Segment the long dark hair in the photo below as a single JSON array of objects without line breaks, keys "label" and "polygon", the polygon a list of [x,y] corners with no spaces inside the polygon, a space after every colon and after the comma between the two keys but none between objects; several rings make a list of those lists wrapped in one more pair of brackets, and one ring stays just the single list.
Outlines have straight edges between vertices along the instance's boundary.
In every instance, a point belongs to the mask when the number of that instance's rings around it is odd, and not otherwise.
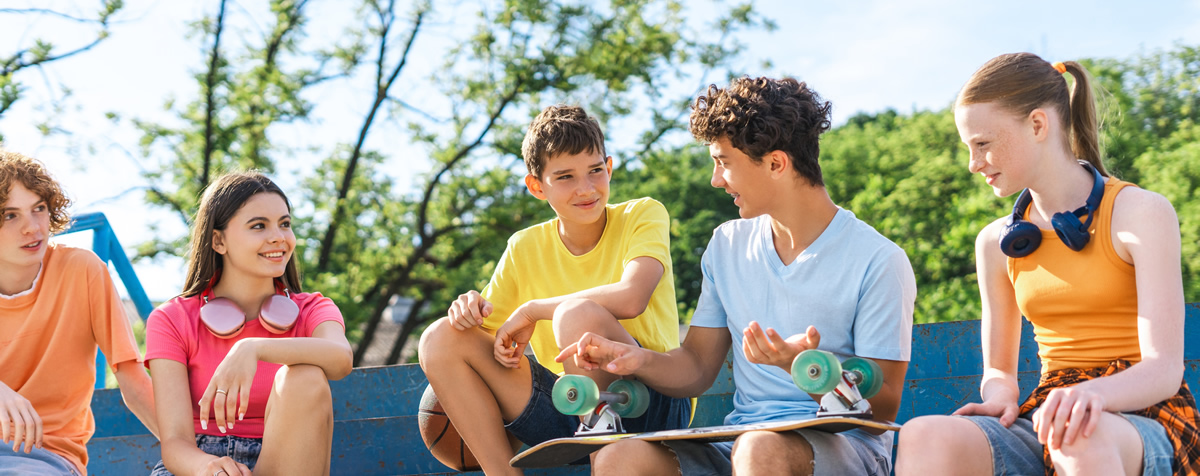
[{"label": "long dark hair", "polygon": [[[206,188],[193,223],[192,237],[188,254],[188,269],[182,297],[191,297],[204,292],[214,275],[223,268],[222,256],[214,250],[212,237],[214,230],[224,230],[237,211],[253,196],[260,193],[273,193],[283,198],[290,214],[292,208],[286,196],[278,186],[263,174],[253,171],[248,172],[224,174]],[[294,251],[288,262],[282,279],[285,286],[293,292],[302,292],[296,255]]]},{"label": "long dark hair", "polygon": [[1062,68],[1074,78],[1074,83],[1069,91],[1066,79],[1052,64],[1031,53],[1017,53],[996,56],[978,69],[963,87],[955,104],[961,105],[994,102],[1014,114],[1025,116],[1036,108],[1051,107],[1058,112],[1071,149],[1076,158],[1086,160],[1105,176],[1109,175],[1103,164],[1099,145],[1097,109],[1089,75],[1083,66],[1073,61],[1062,62]]}]

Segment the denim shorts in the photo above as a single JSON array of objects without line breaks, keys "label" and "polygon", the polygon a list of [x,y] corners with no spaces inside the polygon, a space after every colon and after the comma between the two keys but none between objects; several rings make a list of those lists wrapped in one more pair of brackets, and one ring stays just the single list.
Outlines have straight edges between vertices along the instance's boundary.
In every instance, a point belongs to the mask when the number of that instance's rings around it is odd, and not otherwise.
[{"label": "denim shorts", "polygon": [[[220,457],[229,456],[235,461],[245,465],[253,471],[262,448],[262,439],[232,436],[196,435],[197,447],[203,452]],[[151,476],[173,476],[165,467],[161,459],[152,471]]]},{"label": "denim shorts", "polygon": [[[814,475],[843,475],[888,476],[891,471],[890,454],[884,454],[872,449],[865,441],[839,433],[831,433],[817,430],[804,429],[794,431],[806,439],[812,447],[814,456]],[[728,476],[732,474],[731,455],[734,441],[707,443],[684,440],[660,442],[673,451],[680,466],[680,474],[690,476]]]},{"label": "denim shorts", "polygon": [[23,450],[19,452],[12,452],[11,446],[7,447],[0,446],[0,476],[23,476],[34,475],[57,476],[80,476],[80,471],[71,461],[62,456],[42,448],[35,448],[27,455]]},{"label": "denim shorts", "polygon": [[[1043,445],[1038,442],[1037,434],[1030,419],[1023,417],[1016,419],[1012,426],[1005,428],[996,417],[980,416],[965,416],[983,430],[991,448],[994,475],[1044,474]],[[1163,426],[1155,420],[1132,414],[1118,413],[1133,425],[1140,435],[1143,446],[1143,476],[1171,475],[1173,471],[1174,450]]]},{"label": "denim shorts", "polygon": [[[535,361],[531,356],[528,360],[532,375],[532,390],[529,402],[518,417],[504,427],[524,443],[531,446],[556,438],[572,437],[580,424],[579,417],[560,413],[553,405],[552,390],[558,376]],[[648,387],[650,401],[646,414],[637,418],[623,418],[622,423],[626,431],[632,433],[687,428],[691,417],[691,399],[668,397]]]}]

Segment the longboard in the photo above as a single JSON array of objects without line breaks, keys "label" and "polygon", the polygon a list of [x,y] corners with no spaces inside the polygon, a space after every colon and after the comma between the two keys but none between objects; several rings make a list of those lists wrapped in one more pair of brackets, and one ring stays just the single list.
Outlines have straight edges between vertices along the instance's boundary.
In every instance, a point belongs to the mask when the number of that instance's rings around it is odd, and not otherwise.
[{"label": "longboard", "polygon": [[534,468],[566,465],[583,458],[609,444],[626,440],[660,441],[689,440],[700,442],[715,442],[735,440],[741,434],[751,431],[788,431],[808,428],[833,433],[841,432],[857,428],[871,428],[896,431],[901,427],[893,422],[883,422],[851,417],[818,417],[809,419],[786,420],[753,424],[717,426],[641,433],[630,433],[553,439],[539,444],[516,455],[509,463],[515,468]]}]

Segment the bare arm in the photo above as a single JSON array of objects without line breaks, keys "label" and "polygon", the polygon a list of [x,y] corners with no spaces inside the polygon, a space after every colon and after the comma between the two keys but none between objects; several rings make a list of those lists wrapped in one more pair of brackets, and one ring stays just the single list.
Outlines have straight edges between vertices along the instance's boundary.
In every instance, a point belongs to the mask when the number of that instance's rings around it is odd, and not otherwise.
[{"label": "bare arm", "polygon": [[560,362],[568,358],[574,358],[577,365],[587,370],[601,369],[619,375],[633,375],[647,385],[668,396],[679,398],[687,398],[701,395],[712,385],[729,351],[732,340],[726,328],[691,327],[688,331],[682,346],[665,353],[657,352],[636,346],[615,342],[588,332],[577,342],[566,347],[555,360]]},{"label": "bare arm", "polygon": [[322,323],[315,329],[312,337],[244,339],[237,344],[251,347],[256,360],[283,365],[306,364],[314,365],[323,369],[330,380],[340,380],[351,372],[353,359],[352,349],[345,336],[344,330],[340,324],[334,321],[327,321]]},{"label": "bare arm", "polygon": [[1003,425],[1011,425],[1017,417],[1019,392],[1017,369],[1020,341],[1021,319],[1014,292],[1007,273],[1007,257],[998,246],[999,232],[1006,220],[1002,218],[991,223],[980,232],[975,245],[978,280],[983,305],[981,326],[984,369],[980,390],[983,403],[966,405],[954,413],[960,415],[988,415],[998,417]]},{"label": "bare arm", "polygon": [[125,404],[131,411],[156,438],[160,436],[155,415],[155,404],[151,380],[139,362],[130,360],[116,364],[114,372]]},{"label": "bare arm", "polygon": [[1184,371],[1183,358],[1184,301],[1181,272],[1181,243],[1178,219],[1172,205],[1159,194],[1136,188],[1126,188],[1121,191],[1114,206],[1112,234],[1115,249],[1122,258],[1136,266],[1136,280],[1138,303],[1138,331],[1141,361],[1123,372],[1107,377],[1095,379],[1076,386],[1096,392],[1103,398],[1105,410],[1118,412],[1143,409],[1168,398],[1179,390]]},{"label": "bare arm", "polygon": [[245,467],[237,464],[228,458],[218,458],[202,451],[196,446],[191,398],[186,367],[183,363],[165,359],[152,359],[150,363],[150,370],[154,376],[153,383],[157,425],[161,442],[161,451],[164,464],[169,471],[177,475],[211,475],[223,469],[231,475],[249,475],[249,470],[241,471]]}]

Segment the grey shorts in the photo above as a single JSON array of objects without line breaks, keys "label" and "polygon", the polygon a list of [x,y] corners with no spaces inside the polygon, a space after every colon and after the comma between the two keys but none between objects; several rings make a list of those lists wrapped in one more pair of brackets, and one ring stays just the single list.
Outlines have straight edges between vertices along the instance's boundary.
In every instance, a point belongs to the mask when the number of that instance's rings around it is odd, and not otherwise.
[{"label": "grey shorts", "polygon": [[27,455],[23,450],[19,452],[13,452],[10,446],[6,447],[0,446],[0,476],[26,476],[30,475],[49,476],[77,476],[81,474],[78,468],[69,460],[62,456],[44,449],[35,448]]},{"label": "grey shorts", "polygon": [[[1017,419],[1012,426],[1005,428],[996,417],[980,416],[965,416],[983,430],[991,448],[994,475],[1012,475],[1043,474],[1045,470],[1043,460],[1043,445],[1039,443],[1031,420],[1022,417]],[[1163,426],[1155,420],[1131,414],[1120,413],[1119,415],[1127,419],[1139,433],[1143,444],[1143,476],[1171,475],[1174,458],[1173,447]]]},{"label": "grey shorts", "polygon": [[[888,476],[891,471],[891,455],[878,452],[862,440],[842,434],[806,429],[795,431],[805,438],[813,448],[814,458],[814,475],[843,475]],[[675,453],[682,474],[688,476],[727,476],[732,474],[731,455],[734,442],[702,443],[683,440],[661,442]]]}]

